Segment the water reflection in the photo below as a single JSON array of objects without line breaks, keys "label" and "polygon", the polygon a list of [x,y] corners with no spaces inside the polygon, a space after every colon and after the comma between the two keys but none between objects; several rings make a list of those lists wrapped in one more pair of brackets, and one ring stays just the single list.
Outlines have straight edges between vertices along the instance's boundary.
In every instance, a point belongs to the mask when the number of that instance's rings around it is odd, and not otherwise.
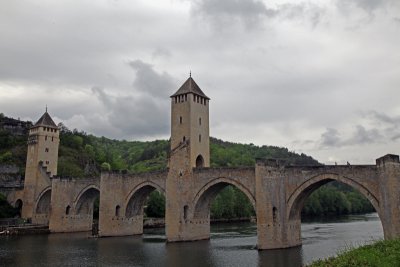
[{"label": "water reflection", "polygon": [[303,265],[302,256],[302,251],[301,246],[287,249],[281,249],[261,251],[258,254],[259,262],[258,266],[263,267],[274,267],[278,266],[293,267],[298,267]]},{"label": "water reflection", "polygon": [[335,255],[339,250],[349,246],[363,244],[383,237],[381,224],[377,215],[350,216],[338,223],[334,221],[302,224],[302,230],[303,246],[288,249],[264,251],[258,251],[255,246],[257,241],[255,224],[246,223],[213,225],[211,229],[211,240],[193,242],[165,243],[164,229],[150,229],[142,236],[113,237],[105,238],[90,238],[88,233],[61,234],[0,237],[0,266],[166,266],[170,267],[181,266],[231,266],[264,266],[268,267],[295,266],[301,266],[319,258]]}]

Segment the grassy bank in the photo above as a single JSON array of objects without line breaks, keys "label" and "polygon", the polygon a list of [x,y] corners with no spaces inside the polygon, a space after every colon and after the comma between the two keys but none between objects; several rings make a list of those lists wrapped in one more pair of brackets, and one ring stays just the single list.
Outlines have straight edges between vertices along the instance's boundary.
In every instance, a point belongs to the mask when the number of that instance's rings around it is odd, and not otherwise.
[{"label": "grassy bank", "polygon": [[321,266],[327,267],[332,266],[338,267],[357,266],[370,266],[383,267],[400,266],[400,239],[395,240],[391,240],[387,241],[386,240],[380,241],[370,245],[366,245],[358,248],[349,250],[339,254],[337,257],[334,257],[323,260],[319,260],[308,266],[313,267],[317,267]]}]

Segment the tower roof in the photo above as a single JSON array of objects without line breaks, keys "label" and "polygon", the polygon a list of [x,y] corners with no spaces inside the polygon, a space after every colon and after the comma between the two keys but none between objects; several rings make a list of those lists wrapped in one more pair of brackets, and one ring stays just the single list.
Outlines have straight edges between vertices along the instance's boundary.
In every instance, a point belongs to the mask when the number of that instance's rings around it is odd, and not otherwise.
[{"label": "tower roof", "polygon": [[43,126],[57,128],[57,126],[54,122],[51,117],[46,110],[46,111],[41,117],[34,125],[33,127],[36,127]]},{"label": "tower roof", "polygon": [[190,76],[178,90],[176,93],[171,96],[172,97],[173,97],[184,94],[191,93],[201,96],[207,99],[211,99],[204,94],[204,93],[196,83],[191,76]]}]

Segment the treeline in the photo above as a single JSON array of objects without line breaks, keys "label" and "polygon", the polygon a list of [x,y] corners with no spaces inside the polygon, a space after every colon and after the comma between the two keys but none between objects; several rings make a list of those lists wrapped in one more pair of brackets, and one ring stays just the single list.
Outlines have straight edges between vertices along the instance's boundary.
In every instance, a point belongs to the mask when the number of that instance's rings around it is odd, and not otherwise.
[{"label": "treeline", "polygon": [[375,210],[370,201],[357,191],[346,185],[338,182],[332,182],[321,187],[309,196],[306,201],[301,215],[310,217],[335,215],[350,214],[374,212]]},{"label": "treeline", "polygon": [[[302,217],[318,217],[333,216],[351,214],[374,212],[375,210],[371,203],[359,192],[344,184],[337,182],[332,182],[322,186],[311,194],[307,199],[301,213]],[[227,186],[216,196],[211,205],[210,214],[211,219],[226,219],[249,218],[255,215],[255,211],[253,206],[246,195],[236,187],[231,186]],[[164,217],[165,213],[165,197],[156,190],[150,196],[145,210],[147,217]]]},{"label": "treeline", "polygon": [[[59,123],[60,131],[60,140],[58,170],[58,175],[64,177],[73,177],[77,178],[99,175],[102,169],[109,170],[124,170],[137,173],[163,169],[167,167],[168,154],[170,147],[169,140],[159,140],[148,142],[115,140],[104,137],[97,137],[75,129],[71,130]],[[253,144],[242,144],[227,142],[211,137],[210,141],[211,167],[223,167],[254,166],[256,158],[272,158],[284,160],[286,164],[299,165],[315,165],[319,163],[311,157],[304,154],[298,154],[290,151],[286,148],[271,146],[257,146]],[[312,216],[323,214],[342,214],[374,211],[369,202],[360,194],[350,188],[336,184],[328,184],[313,193],[307,201],[303,210],[303,215]],[[231,218],[246,217],[254,215],[254,211],[252,205],[241,191],[233,187],[228,186],[220,192],[212,204],[211,209],[211,218]],[[27,144],[26,146],[27,136],[16,135],[7,130],[0,128],[0,164],[16,164],[23,173],[25,167]],[[165,198],[158,193],[151,193],[146,209],[147,215],[151,217],[163,217]],[[5,118],[0,116],[0,121]]]}]

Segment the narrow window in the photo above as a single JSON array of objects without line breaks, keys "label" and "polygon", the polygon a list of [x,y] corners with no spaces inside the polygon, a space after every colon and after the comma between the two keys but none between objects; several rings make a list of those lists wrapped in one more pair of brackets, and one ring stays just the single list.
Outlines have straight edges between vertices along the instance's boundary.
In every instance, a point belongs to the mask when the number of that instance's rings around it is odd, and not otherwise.
[{"label": "narrow window", "polygon": [[120,216],[120,207],[121,206],[117,205],[115,211],[115,216],[118,216],[116,217]]},{"label": "narrow window", "polygon": [[45,137],[45,141],[47,141],[47,134]]},{"label": "narrow window", "polygon": [[54,137],[53,136],[51,141],[53,142],[54,141]]},{"label": "narrow window", "polygon": [[182,124],[183,120],[181,115],[179,120],[180,124]]},{"label": "narrow window", "polygon": [[187,141],[186,140],[186,137],[184,135],[183,137],[183,142]]},{"label": "narrow window", "polygon": [[47,166],[49,163],[49,161],[46,161]]},{"label": "narrow window", "polygon": [[185,94],[185,103],[187,100],[187,94]]},{"label": "narrow window", "polygon": [[199,125],[201,125],[201,118],[199,118]]},{"label": "narrow window", "polygon": [[185,205],[184,208],[184,220],[187,220],[188,218],[188,205]]},{"label": "narrow window", "polygon": [[70,207],[69,204],[66,208],[66,210],[65,214],[68,215],[69,215],[70,211]]},{"label": "narrow window", "polygon": [[275,207],[273,207],[273,224],[275,225],[277,221],[277,208]]},{"label": "narrow window", "polygon": [[201,135],[199,135],[199,141],[201,144]]},{"label": "narrow window", "polygon": [[45,148],[45,152],[49,152],[49,148]]}]

